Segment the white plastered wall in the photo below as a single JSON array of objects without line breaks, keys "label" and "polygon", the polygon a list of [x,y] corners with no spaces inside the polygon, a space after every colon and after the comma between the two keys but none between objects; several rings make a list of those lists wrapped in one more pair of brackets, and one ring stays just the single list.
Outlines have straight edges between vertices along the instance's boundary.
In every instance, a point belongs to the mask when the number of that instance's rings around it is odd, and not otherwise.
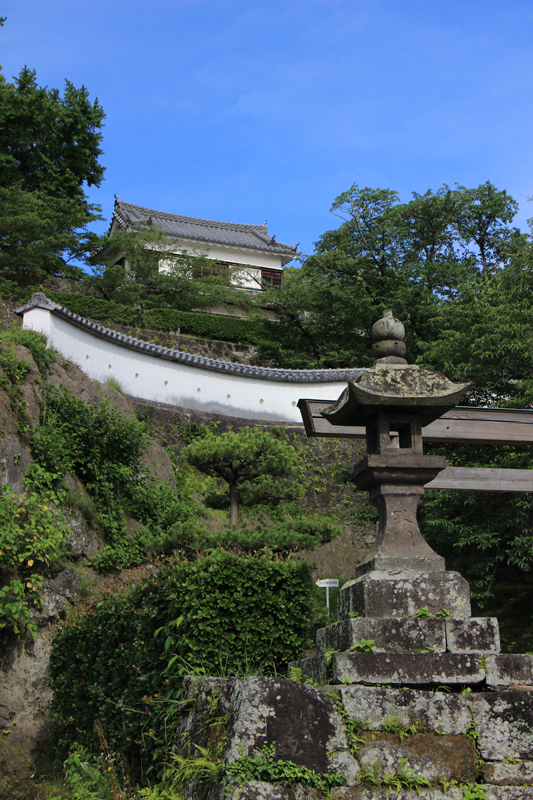
[{"label": "white plastered wall", "polygon": [[[291,258],[280,254],[270,253],[251,249],[234,247],[215,244],[201,243],[188,240],[180,239],[177,251],[184,250],[205,253],[209,259],[225,261],[233,263],[275,269],[281,269],[283,265],[289,262]],[[172,244],[172,248],[175,248],[175,244]]]},{"label": "white plastered wall", "polygon": [[103,382],[112,377],[120,382],[125,394],[142,399],[233,417],[289,423],[302,423],[297,403],[300,398],[334,400],[338,398],[346,386],[346,381],[323,382],[281,382],[246,376],[233,375],[171,361],[150,354],[137,351],[98,336],[42,308],[34,308],[24,313],[24,327],[45,333],[51,345],[81,368],[90,378]]}]

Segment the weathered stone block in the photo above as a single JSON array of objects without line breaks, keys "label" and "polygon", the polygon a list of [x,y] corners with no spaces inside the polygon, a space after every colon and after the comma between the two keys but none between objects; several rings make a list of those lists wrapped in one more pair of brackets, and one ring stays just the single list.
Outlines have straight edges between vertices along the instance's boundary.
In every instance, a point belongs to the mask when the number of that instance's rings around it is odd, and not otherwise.
[{"label": "weathered stone block", "polygon": [[277,759],[292,761],[298,765],[307,767],[320,773],[341,772],[349,785],[357,784],[357,763],[349,751],[344,727],[332,699],[309,685],[303,685],[290,680],[253,677],[243,680],[235,680],[230,699],[232,724],[224,754],[225,763],[231,764],[246,754],[261,750],[264,745],[275,744],[275,754]]},{"label": "weathered stone block", "polygon": [[458,735],[465,732],[471,720],[471,712],[468,698],[455,693],[436,692],[408,689],[389,689],[378,687],[343,686],[336,687],[340,694],[345,710],[352,719],[367,723],[369,731],[381,731],[385,724],[396,717],[400,725],[407,726],[419,722],[419,732],[432,732],[439,731],[449,735]]},{"label": "weathered stone block", "polygon": [[489,799],[490,800],[533,800],[533,788],[521,786],[522,787],[510,786],[498,786],[487,784],[481,784],[480,788]]},{"label": "weathered stone block", "polygon": [[343,586],[338,595],[338,614],[340,619],[347,619],[350,612],[355,612],[364,617],[403,617],[414,616],[423,608],[427,607],[429,612],[435,615],[445,608],[453,618],[467,618],[471,616],[470,591],[467,582],[458,573],[445,571],[428,573],[396,570],[394,571],[373,571],[354,579]]},{"label": "weathered stone block", "polygon": [[184,713],[178,717],[173,750],[181,755],[188,756],[191,742],[202,747],[207,747],[211,729],[206,723],[206,714],[212,706],[215,697],[218,704],[217,715],[231,714],[231,701],[235,679],[231,678],[202,678],[186,676],[183,683],[182,701],[190,700],[190,706],[183,704]]},{"label": "weathered stone block", "polygon": [[405,738],[401,743],[397,736],[389,735],[380,740],[370,741],[360,747],[358,754],[359,760],[363,768],[370,769],[379,761],[379,775],[380,779],[384,774],[392,775],[402,769],[411,770],[418,776],[433,783],[443,779],[474,783],[476,775],[476,751],[471,739],[465,736],[440,736],[433,734],[417,734]]},{"label": "weathered stone block", "polygon": [[533,761],[522,761],[517,764],[499,762],[493,762],[485,763],[484,768],[484,779],[486,783],[502,786],[529,786],[533,785]]},{"label": "weathered stone block", "polygon": [[299,785],[291,787],[257,781],[251,781],[239,787],[235,786],[216,791],[209,794],[207,800],[324,800],[324,795],[321,791]]},{"label": "weathered stone block", "polygon": [[63,616],[69,603],[73,603],[80,594],[81,584],[80,576],[74,567],[67,567],[53,579],[44,578],[41,593],[41,604],[37,607],[30,610],[30,617],[38,622],[46,621],[51,619],[56,616]]},{"label": "weathered stone block", "polygon": [[363,653],[337,653],[332,656],[331,661],[334,683],[350,682],[355,683],[430,684],[474,684],[482,682],[486,673],[480,664],[480,656],[476,655],[442,653],[438,654],[385,654]]},{"label": "weathered stone block", "polygon": [[508,691],[509,692],[471,694],[471,700],[473,719],[479,736],[478,745],[483,758],[489,761],[503,761],[507,758],[516,758],[531,759],[533,755],[533,694]]},{"label": "weathered stone block", "polygon": [[483,652],[500,653],[500,639],[498,622],[496,618],[471,618],[466,620],[446,619],[446,648],[449,652],[456,653]]},{"label": "weathered stone block", "polygon": [[303,670],[302,671],[302,675],[303,681],[310,680],[321,685],[327,684],[327,662],[325,657],[321,655],[316,656],[289,663],[288,668],[289,675],[292,668]]},{"label": "weathered stone block", "polygon": [[[389,788],[372,787],[371,789],[363,787],[341,787],[334,790],[334,797],[338,800],[391,800],[391,796],[396,800],[464,800],[464,793],[462,788],[449,788],[446,793],[438,789],[421,789],[419,793],[413,790],[402,790],[392,793]],[[277,785],[255,782],[251,782],[238,789],[234,789],[224,794],[224,800],[323,800],[324,795],[314,790],[299,786],[288,788]],[[491,800],[533,800],[533,788],[509,786],[508,787],[483,784],[478,784],[479,789]],[[207,800],[219,800],[220,794],[215,795],[210,793]]]},{"label": "weathered stone block", "polygon": [[322,654],[331,649],[345,651],[365,639],[373,641],[373,649],[377,652],[419,652],[429,647],[434,648],[436,652],[446,652],[445,620],[439,619],[420,619],[398,618],[381,619],[373,618],[356,618],[346,620],[319,630],[316,637],[318,653]]},{"label": "weathered stone block", "polygon": [[490,686],[533,685],[533,656],[521,654],[498,654],[496,655],[487,655],[485,658],[486,663],[487,683]]}]

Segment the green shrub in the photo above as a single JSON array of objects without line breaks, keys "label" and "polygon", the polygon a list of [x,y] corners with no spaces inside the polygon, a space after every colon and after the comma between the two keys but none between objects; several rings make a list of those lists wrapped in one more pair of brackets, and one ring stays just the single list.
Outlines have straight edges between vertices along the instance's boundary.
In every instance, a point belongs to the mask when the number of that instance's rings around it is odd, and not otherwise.
[{"label": "green shrub", "polygon": [[24,329],[15,323],[1,334],[1,341],[15,346],[20,345],[26,347],[31,353],[41,373],[46,373],[50,363],[54,360],[55,354],[53,350],[48,347],[47,336],[43,333],[29,329]]},{"label": "green shrub", "polygon": [[72,612],[66,622],[60,623],[54,637],[50,663],[55,742],[61,756],[73,740],[94,750],[94,724],[100,724],[110,750],[119,753],[136,777],[143,776],[173,738],[183,675],[197,673],[217,675],[284,670],[288,661],[298,658],[308,643],[311,586],[311,570],[304,562],[276,560],[267,555],[249,557],[227,553],[216,553],[193,562],[170,561],[157,576],[145,579],[139,586],[118,588]]},{"label": "green shrub", "polygon": [[[152,548],[169,551],[168,531],[178,523],[184,523],[198,513],[199,503],[186,497],[182,500],[173,488],[165,484],[159,484],[142,469],[141,460],[145,448],[150,439],[147,425],[136,418],[126,419],[109,405],[106,397],[99,406],[87,404],[64,389],[58,390],[50,388],[42,390],[45,401],[41,410],[40,427],[33,430],[30,441],[34,460],[26,472],[26,482],[38,491],[58,490],[67,473],[74,473],[83,483],[92,501],[85,510],[92,525],[104,535],[106,542],[105,552],[93,563],[102,569],[141,565]],[[126,517],[131,517],[144,526],[131,537],[125,535]]]},{"label": "green shrub", "polygon": [[263,549],[284,554],[305,549],[312,550],[331,540],[340,533],[340,529],[331,519],[316,513],[306,518],[303,514],[300,516],[267,525],[258,525],[253,529],[230,527],[214,532],[205,531],[199,532],[197,540],[202,548],[212,547],[237,548],[241,551],[256,552]]},{"label": "green shrub", "polygon": [[30,621],[30,609],[39,605],[39,591],[42,581],[42,575],[57,564],[63,554],[63,544],[69,533],[63,515],[53,506],[57,501],[57,495],[49,494],[46,498],[35,493],[16,495],[8,484],[0,487],[0,574],[10,575],[15,569],[15,575],[0,586],[0,630],[8,629],[21,636],[28,631],[35,631],[36,625]]},{"label": "green shrub", "polygon": [[157,308],[144,311],[140,309],[113,301],[109,301],[79,293],[68,293],[47,291],[48,297],[76,314],[89,319],[98,320],[104,323],[169,333],[176,331],[201,338],[225,341],[242,344],[255,345],[259,340],[273,332],[276,324],[266,320],[249,320],[236,317],[197,312],[181,311],[169,308]]},{"label": "green shrub", "polygon": [[47,289],[46,296],[50,299],[78,315],[90,319],[113,322],[118,325],[129,327],[136,327],[140,325],[142,316],[140,310],[131,306],[124,305],[114,301],[108,301],[80,293],[55,292]]}]

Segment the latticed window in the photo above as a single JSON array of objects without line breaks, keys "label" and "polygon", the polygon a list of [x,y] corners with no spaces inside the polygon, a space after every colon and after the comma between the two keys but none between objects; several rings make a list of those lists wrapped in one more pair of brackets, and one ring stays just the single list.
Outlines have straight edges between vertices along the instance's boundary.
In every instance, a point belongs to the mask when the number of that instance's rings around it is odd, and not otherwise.
[{"label": "latticed window", "polygon": [[194,278],[200,278],[213,276],[217,277],[226,278],[229,282],[229,267],[237,266],[226,262],[212,260],[208,263],[204,263],[200,265],[195,265],[192,272]]},{"label": "latticed window", "polygon": [[262,282],[272,286],[282,286],[282,277],[283,275],[282,270],[278,270],[265,268],[261,268],[261,276]]}]

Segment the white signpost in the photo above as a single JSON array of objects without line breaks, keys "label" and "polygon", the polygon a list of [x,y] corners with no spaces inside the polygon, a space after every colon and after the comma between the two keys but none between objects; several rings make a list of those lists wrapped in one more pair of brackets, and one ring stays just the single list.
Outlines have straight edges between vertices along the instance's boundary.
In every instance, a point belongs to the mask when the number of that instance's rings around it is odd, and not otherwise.
[{"label": "white signpost", "polygon": [[316,581],[316,585],[320,588],[326,588],[326,600],[328,612],[329,614],[329,588],[339,588],[339,579],[320,579]]}]

